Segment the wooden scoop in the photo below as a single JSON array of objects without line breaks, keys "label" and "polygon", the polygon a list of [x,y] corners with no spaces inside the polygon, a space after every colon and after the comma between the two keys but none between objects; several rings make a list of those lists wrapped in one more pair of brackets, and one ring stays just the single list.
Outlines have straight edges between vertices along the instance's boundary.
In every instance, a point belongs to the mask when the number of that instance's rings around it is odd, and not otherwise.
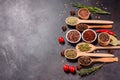
[{"label": "wooden scoop", "polygon": [[96,28],[112,28],[112,25],[102,25],[90,26],[86,24],[77,24],[76,27],[76,29],[80,31],[84,31],[85,29]]},{"label": "wooden scoop", "polygon": [[120,49],[120,46],[105,46],[107,47],[95,46],[94,45],[87,43],[83,42],[76,45],[76,50],[79,52],[83,52],[81,51],[80,51],[79,46],[84,44],[88,44],[90,48],[88,51],[84,51],[87,52],[91,52],[97,49],[104,49],[102,50],[107,49]]},{"label": "wooden scoop", "polygon": [[[95,24],[113,24],[114,22],[113,21],[101,20],[80,20],[79,18],[75,17],[74,17],[70,16],[72,17],[67,17],[65,21],[66,23],[67,24],[73,26],[74,26],[80,23],[84,23]],[[71,24],[71,22],[72,22],[72,23]]]},{"label": "wooden scoop", "polygon": [[94,59],[89,57],[90,56],[81,56],[78,60],[78,62],[80,65],[87,66],[93,63],[94,62],[118,62],[118,57],[110,58],[98,58]]},{"label": "wooden scoop", "polygon": [[[114,57],[114,55],[106,53],[90,53],[82,52],[78,52],[74,49],[66,49],[64,55],[65,53],[65,57],[68,59],[75,59],[81,56],[85,56],[98,57]],[[67,52],[71,50],[75,52],[73,53],[77,55],[73,57],[70,57],[70,55],[68,57],[68,53],[69,54],[74,55],[70,53]]]}]

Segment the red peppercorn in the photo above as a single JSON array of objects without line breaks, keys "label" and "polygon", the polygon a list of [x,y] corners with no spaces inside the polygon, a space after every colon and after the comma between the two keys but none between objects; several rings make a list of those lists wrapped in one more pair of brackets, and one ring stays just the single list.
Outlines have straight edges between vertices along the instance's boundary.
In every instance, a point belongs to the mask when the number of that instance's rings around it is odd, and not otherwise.
[{"label": "red peppercorn", "polygon": [[65,42],[63,37],[59,37],[58,39],[59,43],[64,43]]},{"label": "red peppercorn", "polygon": [[70,66],[69,69],[69,70],[71,73],[75,73],[75,67],[74,66]]},{"label": "red peppercorn", "polygon": [[63,70],[66,72],[70,71],[69,70],[69,66],[67,64],[63,66]]}]

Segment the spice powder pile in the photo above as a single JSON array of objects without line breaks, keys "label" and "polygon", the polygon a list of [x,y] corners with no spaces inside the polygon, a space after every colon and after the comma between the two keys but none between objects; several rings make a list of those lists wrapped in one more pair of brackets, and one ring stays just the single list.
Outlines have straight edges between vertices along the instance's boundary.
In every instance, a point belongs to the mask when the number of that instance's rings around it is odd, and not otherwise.
[{"label": "spice powder pile", "polygon": [[93,31],[89,30],[85,32],[84,31],[83,38],[87,41],[93,41],[95,38],[95,33]]},{"label": "spice powder pile", "polygon": [[75,42],[79,40],[80,36],[80,34],[76,31],[70,31],[67,36],[68,40],[69,40],[73,42]]}]

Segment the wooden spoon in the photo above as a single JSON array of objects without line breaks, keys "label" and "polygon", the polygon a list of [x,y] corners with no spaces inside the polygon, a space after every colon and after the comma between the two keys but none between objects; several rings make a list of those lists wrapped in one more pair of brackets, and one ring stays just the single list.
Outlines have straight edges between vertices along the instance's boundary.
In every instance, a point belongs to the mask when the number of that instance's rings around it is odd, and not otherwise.
[{"label": "wooden spoon", "polygon": [[90,56],[81,56],[78,60],[78,62],[80,65],[87,66],[93,63],[94,62],[118,62],[118,57],[110,58],[98,58],[94,59],[89,57]]},{"label": "wooden spoon", "polygon": [[[80,23],[90,23],[90,24],[113,24],[114,22],[113,21],[107,21],[107,20],[81,20],[79,18],[76,17],[73,17],[71,16],[71,17],[67,17],[65,21],[66,22],[66,24],[71,25],[71,26],[74,26]],[[72,24],[71,24],[71,21],[72,21]],[[71,19],[72,19],[72,20]]]},{"label": "wooden spoon", "polygon": [[80,51],[79,46],[81,45],[88,44],[90,48],[90,50],[84,52],[91,52],[97,49],[104,49],[102,50],[107,49],[120,49],[120,46],[105,46],[107,47],[95,46],[94,45],[87,43],[83,42],[76,45],[76,50],[79,52],[83,52],[81,51]]},{"label": "wooden spoon", "polygon": [[84,31],[85,29],[96,28],[112,28],[112,25],[100,25],[90,26],[86,24],[77,24],[76,27],[76,29],[80,31]]},{"label": "wooden spoon", "polygon": [[[82,52],[78,52],[74,49],[66,49],[64,53],[66,58],[69,59],[75,59],[81,56],[85,56],[98,57],[114,57],[114,55],[106,53],[90,53]],[[75,51],[73,52],[77,55],[73,57],[68,56],[68,51],[71,51],[69,50]],[[70,53],[69,52],[69,54],[70,54]]]}]

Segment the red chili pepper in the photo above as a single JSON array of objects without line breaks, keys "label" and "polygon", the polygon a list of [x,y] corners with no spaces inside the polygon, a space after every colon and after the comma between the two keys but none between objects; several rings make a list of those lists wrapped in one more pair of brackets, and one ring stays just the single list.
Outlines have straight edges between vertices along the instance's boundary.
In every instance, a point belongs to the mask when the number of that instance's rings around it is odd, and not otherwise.
[{"label": "red chili pepper", "polygon": [[97,30],[95,31],[99,33],[100,32],[105,32],[111,35],[116,36],[117,36],[113,31],[104,29],[99,29],[101,30]]}]

